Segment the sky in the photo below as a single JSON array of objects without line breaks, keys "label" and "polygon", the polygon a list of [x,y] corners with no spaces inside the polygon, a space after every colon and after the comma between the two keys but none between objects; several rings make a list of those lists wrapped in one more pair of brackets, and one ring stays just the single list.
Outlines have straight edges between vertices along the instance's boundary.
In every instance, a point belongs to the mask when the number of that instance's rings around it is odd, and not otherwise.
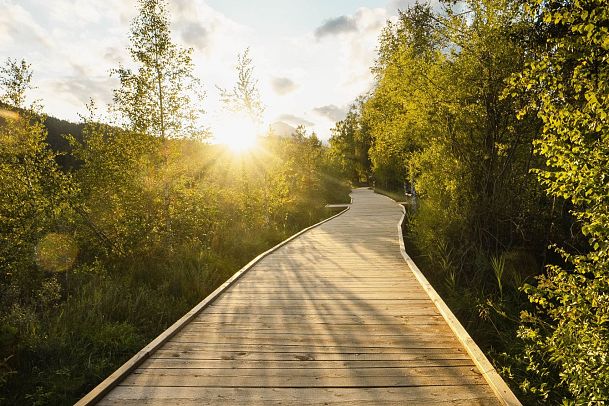
[{"label": "sky", "polygon": [[[196,75],[201,79],[206,96],[203,102],[206,123],[213,131],[223,125],[217,86],[230,89],[236,81],[235,66],[238,54],[249,46],[262,100],[266,107],[264,117],[265,125],[279,121],[295,126],[304,125],[326,141],[336,121],[343,118],[350,103],[359,95],[368,91],[374,83],[370,68],[374,61],[378,37],[385,23],[414,0],[250,0],[169,0],[172,36],[181,47],[192,47]],[[122,64],[129,65],[128,42],[130,22],[137,13],[137,0],[0,0],[0,58],[27,59],[34,72],[33,83],[36,87],[31,96],[42,102],[45,112],[56,117],[76,121],[85,113],[85,105],[92,97],[100,107],[112,102],[112,89],[118,87],[118,81],[110,76],[110,70]]]}]

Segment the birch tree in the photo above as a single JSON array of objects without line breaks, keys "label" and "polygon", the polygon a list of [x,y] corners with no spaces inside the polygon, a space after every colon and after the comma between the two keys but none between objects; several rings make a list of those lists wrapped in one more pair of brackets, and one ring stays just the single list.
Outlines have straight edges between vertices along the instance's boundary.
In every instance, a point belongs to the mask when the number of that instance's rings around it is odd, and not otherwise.
[{"label": "birch tree", "polygon": [[204,95],[197,78],[193,75],[192,48],[182,49],[172,41],[167,3],[163,0],[139,0],[139,14],[131,24],[130,46],[128,50],[135,65],[134,69],[122,66],[112,72],[120,81],[120,87],[114,91],[114,108],[121,116],[131,130],[147,133],[162,139],[173,138],[205,138],[206,132],[200,122],[203,111],[200,105]]}]

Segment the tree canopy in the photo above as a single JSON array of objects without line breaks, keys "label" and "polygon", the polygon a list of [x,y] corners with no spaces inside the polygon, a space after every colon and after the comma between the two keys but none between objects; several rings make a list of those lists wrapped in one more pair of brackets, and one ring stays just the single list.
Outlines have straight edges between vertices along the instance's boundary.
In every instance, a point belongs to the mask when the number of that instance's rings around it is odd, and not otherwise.
[{"label": "tree canopy", "polygon": [[[527,402],[594,404],[606,400],[609,395],[607,372],[608,341],[606,293],[609,281],[607,256],[609,220],[607,104],[609,100],[607,5],[602,1],[543,1],[469,0],[460,2],[443,2],[441,9],[417,3],[400,12],[396,21],[389,21],[380,36],[377,57],[372,70],[377,80],[372,90],[353,105],[346,118],[335,125],[330,153],[335,154],[345,174],[355,182],[362,178],[361,163],[370,162],[370,180],[379,188],[417,196],[409,209],[407,237],[412,250],[420,254],[420,261],[461,318],[473,328],[473,333]],[[363,135],[368,138],[363,153],[355,147]]]}]

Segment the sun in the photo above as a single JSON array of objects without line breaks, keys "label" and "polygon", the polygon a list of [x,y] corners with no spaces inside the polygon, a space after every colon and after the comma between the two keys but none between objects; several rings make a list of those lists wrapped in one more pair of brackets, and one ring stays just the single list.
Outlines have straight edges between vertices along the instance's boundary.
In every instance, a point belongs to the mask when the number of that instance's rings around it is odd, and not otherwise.
[{"label": "sun", "polygon": [[260,131],[260,125],[249,117],[243,114],[226,114],[219,122],[214,132],[214,138],[217,143],[226,145],[232,151],[239,154],[249,151],[257,145],[258,135]]}]

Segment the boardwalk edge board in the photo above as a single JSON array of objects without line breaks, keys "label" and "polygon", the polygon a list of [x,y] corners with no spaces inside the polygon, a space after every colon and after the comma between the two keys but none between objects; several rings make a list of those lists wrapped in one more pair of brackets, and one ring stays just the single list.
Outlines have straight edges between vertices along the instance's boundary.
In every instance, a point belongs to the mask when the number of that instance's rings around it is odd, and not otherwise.
[{"label": "boardwalk edge board", "polygon": [[521,403],[492,365],[488,359],[458,320],[440,296],[426,278],[412,259],[406,252],[403,236],[402,227],[406,214],[405,207],[387,196],[381,195],[393,201],[400,206],[403,214],[397,227],[398,231],[400,250],[402,255],[408,266],[429,296],[458,339],[464,347],[495,394],[503,405],[510,406],[522,406]]},{"label": "boardwalk edge board", "polygon": [[192,309],[147,345],[91,391],[77,402],[75,406],[93,405],[115,387],[128,375],[146,360],[149,356],[177,333],[192,320],[203,310],[211,304],[248,271],[265,257],[306,232],[343,214],[351,208],[348,205],[345,209],[336,214],[300,231],[261,254],[256,257],[237,272]]}]

